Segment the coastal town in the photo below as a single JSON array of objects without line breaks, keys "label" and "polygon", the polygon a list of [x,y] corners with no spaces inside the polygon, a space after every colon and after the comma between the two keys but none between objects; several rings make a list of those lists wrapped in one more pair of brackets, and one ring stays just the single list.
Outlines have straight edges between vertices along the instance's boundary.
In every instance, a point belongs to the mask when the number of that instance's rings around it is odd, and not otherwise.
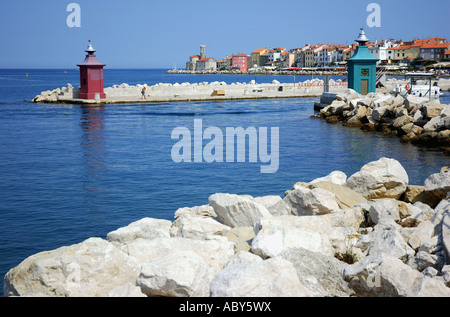
[{"label": "coastal town", "polygon": [[[240,52],[218,59],[206,56],[206,45],[200,45],[200,54],[190,56],[185,70],[172,69],[168,73],[203,73],[220,72],[249,73],[257,71],[311,71],[318,70],[345,71],[347,60],[353,56],[357,48],[357,44],[306,44],[302,47],[289,49],[285,47],[267,48],[258,48],[249,54]],[[445,76],[450,68],[450,43],[446,38],[434,37],[436,38],[419,39],[419,38],[408,41],[396,40],[391,39],[371,42],[367,43],[370,53],[379,61],[377,66],[382,67],[387,71],[422,70],[434,69]]]}]

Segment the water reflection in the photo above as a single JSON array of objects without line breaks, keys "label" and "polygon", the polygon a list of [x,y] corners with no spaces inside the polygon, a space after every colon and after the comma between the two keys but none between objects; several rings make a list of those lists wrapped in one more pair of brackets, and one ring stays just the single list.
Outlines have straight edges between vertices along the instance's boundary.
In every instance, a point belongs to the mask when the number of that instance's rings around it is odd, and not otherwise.
[{"label": "water reflection", "polygon": [[86,206],[92,211],[98,211],[98,206],[97,202],[100,194],[105,191],[102,183],[106,169],[105,160],[106,155],[105,146],[104,123],[104,106],[82,106],[81,111],[80,126],[82,130],[81,141],[81,147],[84,164],[83,184]]}]

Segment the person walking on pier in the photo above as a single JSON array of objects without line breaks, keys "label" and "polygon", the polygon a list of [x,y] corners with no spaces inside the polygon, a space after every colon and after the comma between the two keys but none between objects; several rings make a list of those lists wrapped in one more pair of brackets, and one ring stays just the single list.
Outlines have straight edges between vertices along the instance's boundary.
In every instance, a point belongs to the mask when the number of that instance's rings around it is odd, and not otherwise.
[{"label": "person walking on pier", "polygon": [[142,92],[141,90],[142,97],[141,95],[141,100],[144,99],[146,99],[146,87],[143,87]]}]

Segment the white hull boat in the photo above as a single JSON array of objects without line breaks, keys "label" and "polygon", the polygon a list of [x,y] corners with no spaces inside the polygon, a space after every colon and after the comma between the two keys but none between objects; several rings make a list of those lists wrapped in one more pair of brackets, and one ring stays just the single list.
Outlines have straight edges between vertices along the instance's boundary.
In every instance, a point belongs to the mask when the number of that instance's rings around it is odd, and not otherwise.
[{"label": "white hull boat", "polygon": [[433,84],[433,78],[434,74],[426,73],[406,73],[407,80],[407,84],[397,84],[394,92],[397,96],[399,94],[405,97],[407,94],[426,98],[430,100],[438,100],[442,94],[441,88],[437,86],[436,80]]}]

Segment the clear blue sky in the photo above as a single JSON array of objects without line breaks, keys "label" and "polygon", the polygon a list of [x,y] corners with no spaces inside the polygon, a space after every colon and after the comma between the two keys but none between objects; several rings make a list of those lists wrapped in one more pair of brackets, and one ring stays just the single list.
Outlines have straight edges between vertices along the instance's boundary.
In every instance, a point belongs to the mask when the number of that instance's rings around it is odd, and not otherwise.
[{"label": "clear blue sky", "polygon": [[[0,4],[0,68],[76,68],[76,64],[83,61],[88,39],[92,39],[99,60],[111,68],[172,68],[175,63],[178,68],[184,68],[189,55],[198,54],[200,44],[206,45],[207,56],[219,59],[235,53],[243,52],[250,54],[253,50],[263,47],[300,47],[307,43],[333,43],[352,44],[357,37],[360,27],[365,27],[368,36],[372,41],[391,38],[407,40],[428,37],[444,37],[450,40],[450,2],[446,0],[384,0],[380,1],[352,0],[313,0],[309,1],[293,0],[276,1],[256,0],[105,0],[16,0],[12,1],[2,0]],[[81,6],[81,28],[69,28],[65,22],[70,12],[66,12],[67,4],[75,2]],[[377,2],[381,7],[381,28],[370,28],[365,24],[369,14],[366,10],[367,4]]]}]

